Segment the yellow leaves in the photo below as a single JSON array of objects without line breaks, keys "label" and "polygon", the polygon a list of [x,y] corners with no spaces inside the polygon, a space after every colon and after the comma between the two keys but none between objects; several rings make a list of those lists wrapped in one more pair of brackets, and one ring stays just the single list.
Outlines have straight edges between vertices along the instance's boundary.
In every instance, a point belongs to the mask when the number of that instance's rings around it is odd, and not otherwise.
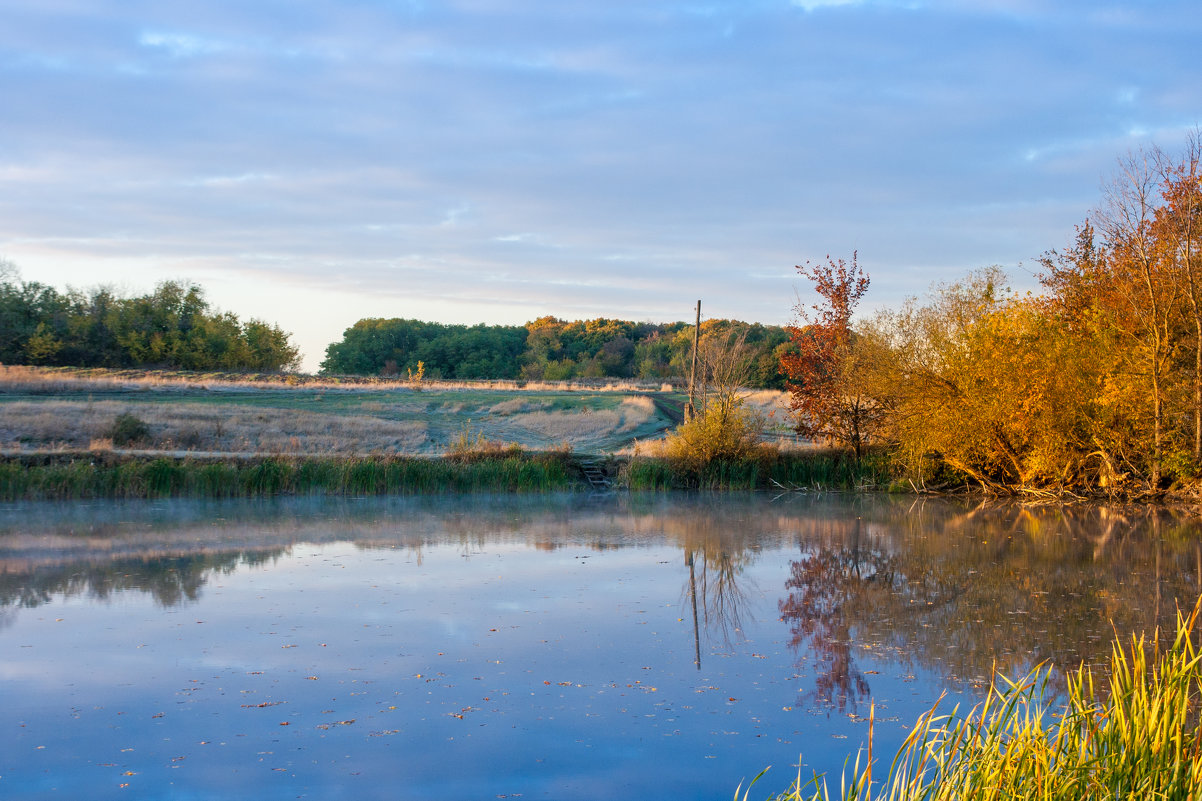
[{"label": "yellow leaves", "polygon": [[[902,360],[902,370],[915,377],[898,388],[894,435],[903,447],[902,452],[916,455],[938,453],[943,461],[979,481],[1013,486],[1062,484],[1081,469],[1081,454],[1092,448],[1088,438],[1091,419],[1097,414],[1104,362],[1097,348],[1083,341],[1050,312],[1047,303],[1038,298],[989,296],[988,302],[971,302],[968,289],[956,288],[951,298],[940,299],[907,317],[895,317],[892,322],[903,329],[895,339],[911,343]],[[938,319],[951,314],[955,321]]]}]

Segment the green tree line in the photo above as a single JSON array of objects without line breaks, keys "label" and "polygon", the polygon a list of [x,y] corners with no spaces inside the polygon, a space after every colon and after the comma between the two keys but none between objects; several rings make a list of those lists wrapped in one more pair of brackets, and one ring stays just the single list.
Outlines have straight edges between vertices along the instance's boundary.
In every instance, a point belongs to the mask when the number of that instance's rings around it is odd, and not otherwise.
[{"label": "green tree line", "polygon": [[240,321],[236,315],[212,309],[198,284],[171,281],[160,283],[151,294],[123,298],[107,288],[61,291],[36,281],[20,281],[11,265],[0,261],[0,363],[84,367],[135,368],[151,367],[191,370],[277,370],[296,366],[299,354],[286,331],[260,320]]},{"label": "green tree line", "polygon": [[[404,375],[417,371],[420,361],[427,377],[449,379],[565,380],[583,378],[677,379],[689,375],[694,325],[682,322],[655,324],[603,318],[583,321],[567,321],[547,316],[521,326],[451,325],[408,319],[362,319],[346,330],[341,341],[329,345],[321,370],[337,374]],[[784,385],[779,369],[781,354],[791,347],[785,328],[716,318],[701,323],[702,343],[741,336],[750,362],[748,382],[753,387],[782,389]]]}]

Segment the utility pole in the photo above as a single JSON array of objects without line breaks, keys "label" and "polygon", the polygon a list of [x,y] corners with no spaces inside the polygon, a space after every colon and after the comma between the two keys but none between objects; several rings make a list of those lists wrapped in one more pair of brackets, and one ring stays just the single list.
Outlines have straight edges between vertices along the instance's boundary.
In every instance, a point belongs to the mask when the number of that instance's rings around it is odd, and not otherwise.
[{"label": "utility pole", "polygon": [[695,412],[695,401],[696,377],[698,356],[699,336],[701,313],[701,300],[699,299],[696,305],[696,321],[694,335],[691,372],[689,386],[689,400],[685,410],[685,421],[687,422],[693,419]]}]

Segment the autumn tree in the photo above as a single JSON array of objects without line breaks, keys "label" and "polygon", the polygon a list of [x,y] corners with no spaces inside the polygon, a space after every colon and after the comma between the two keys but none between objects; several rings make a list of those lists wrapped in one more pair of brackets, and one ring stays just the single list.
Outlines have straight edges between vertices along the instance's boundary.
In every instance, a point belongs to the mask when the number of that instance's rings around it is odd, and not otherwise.
[{"label": "autumn tree", "polygon": [[[1172,458],[1171,476],[1183,472],[1178,454],[1196,462],[1202,447],[1202,296],[1198,273],[1198,149],[1195,141],[1180,162],[1157,150],[1136,152],[1120,160],[1118,170],[1092,220],[1080,229],[1077,240],[1065,254],[1053,253],[1043,259],[1050,309],[1072,327],[1079,341],[1096,352],[1100,379],[1097,454],[1126,473],[1143,478],[1152,490],[1161,486],[1167,459]],[[1192,432],[1183,424],[1189,418]]]},{"label": "autumn tree", "polygon": [[1111,284],[1118,292],[1113,318],[1127,342],[1133,370],[1145,379],[1152,430],[1150,461],[1150,482],[1154,488],[1160,484],[1167,432],[1166,410],[1171,368],[1178,342],[1174,332],[1182,288],[1179,276],[1166,256],[1164,242],[1157,238],[1154,224],[1158,189],[1149,153],[1139,152],[1120,161],[1120,173],[1107,190],[1106,200],[1097,214],[1106,242]]},{"label": "autumn tree", "polygon": [[797,432],[807,438],[838,442],[851,448],[859,458],[873,434],[872,423],[879,404],[861,380],[865,363],[851,325],[852,313],[869,287],[870,278],[858,265],[855,252],[850,263],[828,257],[825,264],[806,263],[797,267],[799,274],[811,281],[821,301],[808,306],[799,300],[794,307],[796,321],[788,330],[793,347],[781,356],[781,370],[786,379]]},{"label": "autumn tree", "polygon": [[895,456],[914,478],[924,477],[932,460],[946,464],[991,490],[1006,491],[1071,486],[1089,471],[1086,455],[1090,449],[1098,385],[1093,352],[1082,347],[1082,341],[1050,313],[1044,300],[1012,293],[1000,268],[990,268],[972,273],[962,281],[937,287],[924,304],[914,301],[886,319],[892,334],[893,359],[889,435],[897,445]]},{"label": "autumn tree", "polygon": [[1160,186],[1161,203],[1156,210],[1152,225],[1154,237],[1161,243],[1161,252],[1169,268],[1176,276],[1187,304],[1184,313],[1192,329],[1193,339],[1191,414],[1193,424],[1192,455],[1195,463],[1202,461],[1202,273],[1202,255],[1199,251],[1202,240],[1202,132],[1194,131],[1188,139],[1185,151],[1179,159],[1158,148],[1153,153]]}]

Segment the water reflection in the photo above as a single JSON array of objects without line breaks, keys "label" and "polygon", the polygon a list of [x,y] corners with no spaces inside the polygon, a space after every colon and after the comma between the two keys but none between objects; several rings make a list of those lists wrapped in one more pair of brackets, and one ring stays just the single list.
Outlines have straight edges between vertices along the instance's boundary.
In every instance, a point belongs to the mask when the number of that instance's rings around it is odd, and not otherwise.
[{"label": "water reflection", "polygon": [[804,557],[790,562],[790,575],[784,585],[789,594],[779,604],[782,619],[791,626],[790,647],[799,653],[811,653],[816,663],[816,677],[813,691],[799,699],[799,704],[817,703],[834,706],[840,712],[857,709],[859,701],[870,694],[869,681],[855,663],[851,630],[859,599],[868,595],[879,596],[891,594],[896,589],[897,560],[879,544],[864,542],[862,518],[846,521],[847,540],[842,547],[819,544],[803,550]]},{"label": "water reflection", "polygon": [[[995,666],[1013,674],[1047,658],[1065,666],[1104,659],[1112,635],[1171,624],[1175,607],[1193,603],[1202,570],[1197,520],[1191,511],[1148,507],[1047,507],[855,496],[796,497],[643,495],[592,501],[576,496],[428,499],[283,499],[271,502],[21,505],[0,507],[0,665],[14,703],[1,721],[0,753],[13,755],[3,777],[34,798],[44,776],[74,776],[89,798],[122,797],[95,786],[97,765],[136,773],[143,796],[181,781],[223,797],[336,796],[353,775],[366,796],[473,798],[510,791],[528,796],[726,798],[746,770],[790,764],[802,750],[809,766],[836,771],[862,735],[864,705],[877,703],[880,748],[945,687],[971,698]],[[241,789],[218,792],[217,775]],[[886,732],[881,709],[899,722]],[[439,765],[465,766],[451,778]]]},{"label": "water reflection", "polygon": [[730,544],[729,532],[718,532],[708,527],[687,533],[680,544],[684,552],[684,562],[688,569],[688,580],[684,591],[688,599],[693,622],[695,665],[701,670],[701,634],[703,630],[720,639],[725,649],[730,650],[733,641],[743,638],[742,620],[750,603],[750,593],[756,589],[753,580],[743,578],[743,569],[756,551],[746,546],[739,548]]},{"label": "water reflection", "polygon": [[802,660],[813,658],[817,675],[812,693],[804,700],[852,710],[873,692],[871,680],[857,665],[856,654],[886,655],[895,663],[936,672],[952,684],[982,686],[995,669],[1015,676],[1046,660],[1066,668],[1105,661],[1113,635],[1173,627],[1177,608],[1190,606],[1201,590],[1202,558],[1198,520],[1193,510],[1156,507],[1056,506],[1031,507],[1004,503],[982,503],[969,507],[925,500],[904,507],[863,507],[856,516],[813,521],[798,558],[792,560],[780,610],[792,633],[791,645]]},{"label": "water reflection", "polygon": [[777,605],[800,663],[813,660],[814,685],[802,701],[852,710],[871,693],[871,680],[857,664],[856,654],[870,652],[968,684],[985,682],[993,666],[1014,674],[1046,659],[1062,666],[1103,660],[1112,634],[1171,625],[1177,604],[1188,604],[1201,590],[1202,552],[1193,510],[1145,506],[1039,506],[880,498],[794,498],[772,504],[763,499],[713,497],[681,509],[662,496],[628,498],[617,504],[584,505],[573,496],[550,499],[460,499],[451,510],[442,501],[299,501],[270,504],[214,504],[11,506],[0,511],[0,608],[33,608],[58,596],[108,597],[119,591],[145,591],[165,608],[195,601],[211,577],[276,561],[298,542],[351,541],[362,549],[410,549],[420,558],[423,546],[453,542],[469,552],[499,541],[520,542],[545,551],[569,545],[597,550],[645,547],[661,538],[679,547],[687,574],[681,595],[694,622],[694,660],[699,668],[706,637],[728,652],[741,639],[750,598],[762,590],[743,574],[763,548],[791,542],[798,548]]},{"label": "water reflection", "polygon": [[123,591],[141,591],[150,594],[160,606],[171,607],[197,600],[201,590],[213,575],[228,574],[243,566],[251,566],[272,560],[283,553],[282,547],[265,552],[243,552],[162,556],[151,558],[124,558],[102,563],[83,563],[41,564],[34,569],[19,567],[16,559],[6,560],[0,573],[0,607],[34,608],[50,602],[57,596],[64,597],[82,596],[102,602]]}]

